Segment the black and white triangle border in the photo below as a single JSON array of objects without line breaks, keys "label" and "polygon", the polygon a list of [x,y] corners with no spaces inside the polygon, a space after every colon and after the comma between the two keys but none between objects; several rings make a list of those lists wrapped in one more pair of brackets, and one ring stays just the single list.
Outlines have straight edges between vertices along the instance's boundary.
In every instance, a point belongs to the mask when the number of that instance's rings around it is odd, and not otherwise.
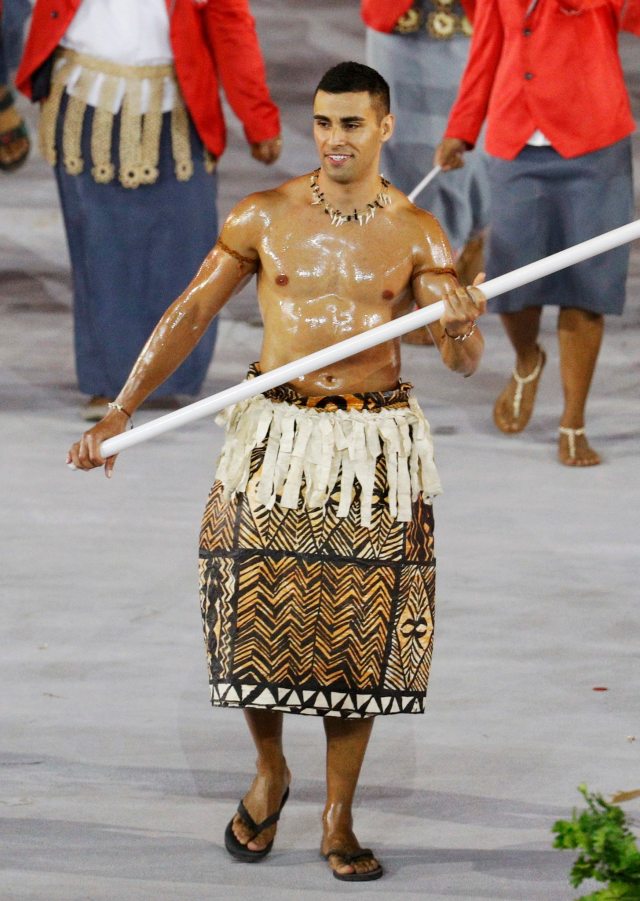
[{"label": "black and white triangle border", "polygon": [[338,716],[344,718],[356,718],[403,713],[424,713],[425,692],[368,692],[323,688],[310,688],[234,682],[217,682],[211,685],[211,702],[213,706],[226,707],[251,707],[293,713],[322,716]]}]

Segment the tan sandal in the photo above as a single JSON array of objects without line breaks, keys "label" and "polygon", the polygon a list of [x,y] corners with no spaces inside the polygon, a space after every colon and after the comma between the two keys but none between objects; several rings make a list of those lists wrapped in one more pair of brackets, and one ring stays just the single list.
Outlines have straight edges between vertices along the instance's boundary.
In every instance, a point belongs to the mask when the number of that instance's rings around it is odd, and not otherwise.
[{"label": "tan sandal", "polygon": [[593,450],[585,439],[585,443],[589,453],[578,460],[576,452],[576,438],[585,437],[585,428],[572,428],[560,426],[558,430],[561,437],[567,437],[568,453],[567,457],[563,456],[559,448],[558,456],[561,463],[568,466],[572,466],[576,467],[598,465],[601,461],[599,455]]},{"label": "tan sandal", "polygon": [[[520,376],[515,366],[510,380],[503,392],[499,396],[494,406],[494,422],[501,431],[508,434],[521,432],[526,426],[532,414],[539,381],[541,374],[546,362],[546,354],[543,348],[538,345],[538,359],[535,367],[531,373],[524,377]],[[532,386],[525,403],[525,390],[528,386]],[[510,407],[509,413],[505,415],[505,409]]]},{"label": "tan sandal", "polygon": [[0,132],[0,171],[11,172],[20,167],[27,159],[30,149],[30,139],[24,122],[14,105],[13,94],[5,86],[3,96],[0,97],[0,112],[5,114],[4,119],[14,123],[8,127],[3,128]]}]

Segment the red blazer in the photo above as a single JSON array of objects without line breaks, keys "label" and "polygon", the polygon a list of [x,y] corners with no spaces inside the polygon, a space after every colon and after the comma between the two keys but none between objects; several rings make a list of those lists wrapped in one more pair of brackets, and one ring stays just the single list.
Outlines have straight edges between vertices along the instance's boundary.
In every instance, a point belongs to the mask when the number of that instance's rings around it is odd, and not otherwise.
[{"label": "red blazer", "polygon": [[[274,138],[280,133],[279,113],[269,94],[266,82],[264,64],[248,0],[214,0],[202,5],[196,5],[193,0],[166,0],[170,18],[170,39],[174,54],[177,78],[188,109],[203,143],[217,158],[222,154],[226,141],[226,132],[219,91],[221,85],[232,109],[243,124],[246,137],[250,144]],[[27,96],[31,96],[33,74],[57,47],[80,5],[81,0],[37,0],[22,60],[16,78],[16,84]]]},{"label": "red blazer", "polygon": [[[361,14],[366,25],[375,30],[387,33],[391,32],[398,18],[408,11],[413,4],[413,0],[361,0]],[[468,18],[472,21],[476,0],[460,0]]]},{"label": "red blazer", "polygon": [[640,0],[627,0],[623,7],[622,22],[622,29],[633,33],[640,37]]},{"label": "red blazer", "polygon": [[[535,129],[539,127],[562,157],[570,158],[605,147],[629,135],[635,129],[618,52],[618,33],[624,0],[541,0],[527,19],[525,14],[531,0],[478,0],[469,60],[444,134],[475,144],[483,121],[487,118],[486,149],[492,155],[511,160],[520,152]],[[565,15],[563,8],[580,11],[579,15]]]}]

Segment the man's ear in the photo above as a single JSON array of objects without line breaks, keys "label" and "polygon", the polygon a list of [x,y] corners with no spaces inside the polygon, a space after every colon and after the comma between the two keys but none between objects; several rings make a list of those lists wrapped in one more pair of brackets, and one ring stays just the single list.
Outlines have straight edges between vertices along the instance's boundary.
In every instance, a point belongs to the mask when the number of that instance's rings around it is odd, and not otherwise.
[{"label": "man's ear", "polygon": [[395,116],[390,113],[383,117],[380,124],[381,134],[381,139],[383,143],[388,141],[391,137],[394,131],[395,125]]}]

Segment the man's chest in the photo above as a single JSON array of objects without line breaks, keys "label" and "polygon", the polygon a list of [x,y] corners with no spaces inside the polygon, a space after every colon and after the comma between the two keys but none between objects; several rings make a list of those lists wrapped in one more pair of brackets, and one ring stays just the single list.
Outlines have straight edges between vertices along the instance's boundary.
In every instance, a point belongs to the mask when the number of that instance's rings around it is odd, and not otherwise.
[{"label": "man's chest", "polygon": [[269,231],[261,250],[261,286],[274,290],[283,289],[283,293],[300,298],[320,296],[324,294],[347,296],[358,299],[381,297],[387,300],[403,292],[409,284],[413,266],[412,251],[393,230],[385,227],[376,229],[351,223],[335,228],[320,229],[303,222],[292,222]]}]

